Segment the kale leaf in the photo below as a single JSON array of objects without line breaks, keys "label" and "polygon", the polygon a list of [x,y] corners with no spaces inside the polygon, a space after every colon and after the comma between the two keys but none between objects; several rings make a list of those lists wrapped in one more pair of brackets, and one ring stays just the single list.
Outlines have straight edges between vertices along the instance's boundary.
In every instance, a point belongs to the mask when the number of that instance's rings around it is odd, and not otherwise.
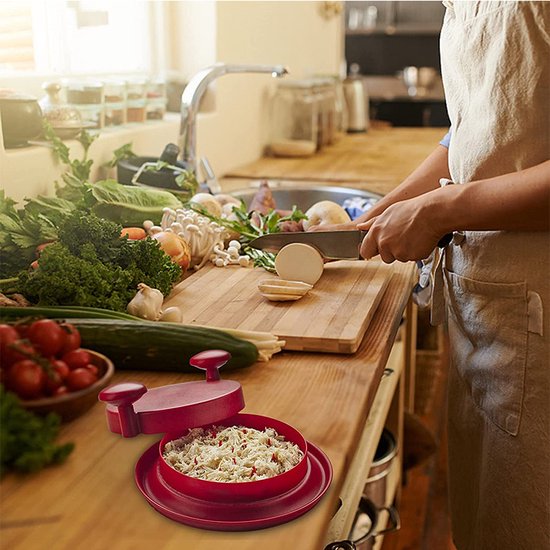
[{"label": "kale leaf", "polygon": [[20,273],[19,281],[23,294],[32,302],[42,305],[72,305],[102,308],[124,312],[128,303],[136,293],[138,283],[144,283],[159,290],[165,295],[169,293],[173,285],[181,276],[181,270],[160,247],[157,241],[150,238],[135,242],[119,236],[122,226],[91,214],[74,213],[60,226],[58,242],[49,246],[41,252],[38,270]]}]

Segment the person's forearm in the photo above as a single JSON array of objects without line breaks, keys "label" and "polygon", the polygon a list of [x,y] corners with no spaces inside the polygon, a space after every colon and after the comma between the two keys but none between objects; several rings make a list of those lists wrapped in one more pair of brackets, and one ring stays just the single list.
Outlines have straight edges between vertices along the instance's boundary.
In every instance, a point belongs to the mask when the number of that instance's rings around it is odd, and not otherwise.
[{"label": "person's forearm", "polygon": [[371,218],[376,216],[385,210],[389,206],[394,203],[413,198],[433,190],[439,188],[439,178],[450,178],[448,166],[448,151],[446,147],[440,145],[396,188],[386,195],[369,210],[354,221],[356,223],[364,222]]},{"label": "person's forearm", "polygon": [[470,230],[489,231],[493,230],[516,231],[546,231],[550,229],[550,160],[528,169],[488,179],[470,182],[464,185],[454,185],[445,187],[430,194],[432,209],[445,233],[454,230]]}]

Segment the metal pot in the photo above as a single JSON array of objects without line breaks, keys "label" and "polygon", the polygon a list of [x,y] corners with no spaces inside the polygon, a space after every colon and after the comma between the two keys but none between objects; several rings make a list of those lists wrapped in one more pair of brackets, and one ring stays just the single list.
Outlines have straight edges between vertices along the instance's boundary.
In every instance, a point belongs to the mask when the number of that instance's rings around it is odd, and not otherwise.
[{"label": "metal pot", "polygon": [[[360,501],[358,508],[350,534],[350,538],[346,540],[334,542],[326,546],[324,550],[372,550],[374,546],[376,536],[395,531],[400,528],[400,520],[398,512],[393,506],[377,508],[371,501],[363,497]],[[388,527],[378,531],[378,525],[381,511],[388,512]]]},{"label": "metal pot", "polygon": [[381,435],[371,468],[369,471],[369,476],[363,490],[363,496],[373,502],[375,506],[380,508],[386,505],[386,490],[388,474],[390,472],[393,460],[397,453],[398,448],[395,438],[392,433],[385,428]]}]

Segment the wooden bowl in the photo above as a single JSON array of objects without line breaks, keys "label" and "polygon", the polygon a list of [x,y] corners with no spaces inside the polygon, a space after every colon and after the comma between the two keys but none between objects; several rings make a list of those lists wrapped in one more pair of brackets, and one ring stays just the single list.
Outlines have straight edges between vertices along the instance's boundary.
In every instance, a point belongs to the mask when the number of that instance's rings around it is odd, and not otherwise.
[{"label": "wooden bowl", "polygon": [[91,356],[91,363],[98,367],[98,380],[90,386],[81,390],[58,396],[47,397],[31,400],[21,400],[21,405],[31,412],[43,415],[53,412],[59,415],[63,421],[69,421],[79,416],[91,408],[94,404],[98,402],[98,395],[101,390],[108,385],[114,373],[114,366],[111,360],[99,353],[91,350],[86,350]]}]

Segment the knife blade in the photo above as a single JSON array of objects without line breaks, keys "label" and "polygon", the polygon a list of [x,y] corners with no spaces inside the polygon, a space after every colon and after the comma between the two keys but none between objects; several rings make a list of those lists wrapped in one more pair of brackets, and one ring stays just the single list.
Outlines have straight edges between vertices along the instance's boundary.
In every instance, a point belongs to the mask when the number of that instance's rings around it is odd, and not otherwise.
[{"label": "knife blade", "polygon": [[249,243],[251,247],[272,252],[277,252],[287,244],[296,243],[300,243],[309,245],[317,249],[324,258],[333,260],[340,259],[361,259],[359,252],[360,246],[363,239],[367,233],[366,231],[353,230],[349,231],[289,232],[268,234],[257,238]]}]

